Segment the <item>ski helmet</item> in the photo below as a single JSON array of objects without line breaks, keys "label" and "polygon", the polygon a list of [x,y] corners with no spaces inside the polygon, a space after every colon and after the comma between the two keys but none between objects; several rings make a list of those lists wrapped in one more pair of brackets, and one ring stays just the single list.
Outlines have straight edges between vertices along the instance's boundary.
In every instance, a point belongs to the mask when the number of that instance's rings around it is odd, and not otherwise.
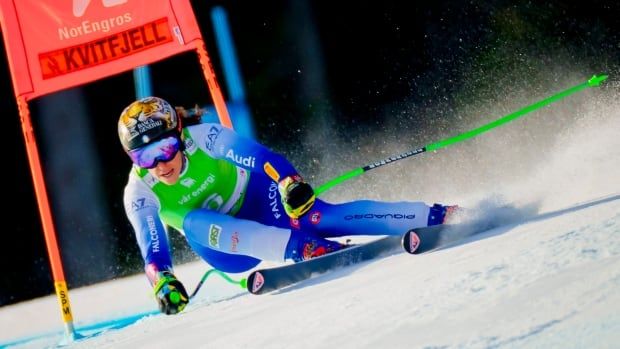
[{"label": "ski helmet", "polygon": [[132,103],[124,109],[120,116],[118,123],[118,134],[122,145],[126,152],[146,145],[165,134],[172,132],[180,134],[181,130],[181,123],[174,108],[169,103],[162,99],[157,97],[146,97]]}]

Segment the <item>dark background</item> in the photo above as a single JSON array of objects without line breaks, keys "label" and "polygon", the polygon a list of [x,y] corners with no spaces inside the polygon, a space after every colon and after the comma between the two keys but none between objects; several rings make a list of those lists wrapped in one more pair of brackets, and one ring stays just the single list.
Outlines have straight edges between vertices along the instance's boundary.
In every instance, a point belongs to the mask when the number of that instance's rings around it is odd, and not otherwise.
[{"label": "dark background", "polygon": [[[220,4],[227,11],[246,90],[248,104],[253,115],[259,141],[288,156],[311,183],[319,184],[351,167],[338,166],[345,155],[362,165],[383,155],[368,139],[389,125],[413,135],[453,123],[454,111],[474,99],[497,100],[499,86],[505,90],[545,86],[562,80],[567,69],[586,78],[596,73],[620,74],[620,8],[616,1],[548,1],[435,1],[425,5],[402,1],[192,1],[220,83],[224,85],[211,25],[210,10]],[[70,288],[142,272],[142,262],[132,231],[122,209],[122,192],[130,165],[117,140],[116,125],[119,112],[135,98],[132,73],[128,72],[79,88],[39,98],[30,105],[57,227],[66,277]],[[4,176],[0,266],[0,306],[53,293],[53,284],[9,72],[3,45],[0,61],[1,112],[7,122],[2,148],[9,153],[9,177]],[[194,53],[187,53],[151,65],[154,93],[176,105],[209,104],[210,96]],[[174,234],[175,260],[181,262],[196,258]],[[77,124],[87,132],[73,143],[73,135],[61,132],[65,123]],[[78,195],[84,182],[97,184],[96,199]],[[83,167],[65,169],[64,162],[73,157],[83,157]],[[328,147],[333,139],[344,140],[351,152]],[[51,145],[64,143],[61,154],[53,154]]]}]

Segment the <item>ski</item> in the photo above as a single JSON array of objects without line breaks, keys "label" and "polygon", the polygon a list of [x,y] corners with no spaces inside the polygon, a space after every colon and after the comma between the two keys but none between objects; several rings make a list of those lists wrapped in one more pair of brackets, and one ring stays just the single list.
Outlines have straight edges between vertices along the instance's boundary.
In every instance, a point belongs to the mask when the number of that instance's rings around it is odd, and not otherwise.
[{"label": "ski", "polygon": [[434,249],[440,246],[440,244],[446,240],[442,232],[447,231],[451,231],[452,226],[437,225],[439,226],[435,226],[422,228],[412,229],[406,232],[401,239],[402,246],[405,251],[411,254],[420,254]]},{"label": "ski", "polygon": [[[305,261],[272,268],[253,271],[247,278],[247,290],[253,294],[261,294],[280,289],[334,269],[340,268],[377,258],[380,256],[402,251],[404,238],[411,236],[410,231],[403,236],[387,236],[364,244],[356,245],[322,256]],[[421,242],[414,253],[421,253],[435,248],[443,240],[439,233],[449,226],[432,226],[413,230]]]},{"label": "ski", "polygon": [[472,222],[470,223],[462,224],[440,225],[428,227],[412,229],[404,234],[401,241],[403,249],[408,253],[413,254],[419,254],[431,251],[438,248],[442,247],[482,232],[492,228],[491,224],[482,225],[479,223]]},{"label": "ski", "polygon": [[247,278],[247,288],[250,293],[255,294],[261,294],[280,289],[310,278],[315,275],[321,274],[333,269],[340,268],[372,259],[380,255],[399,250],[401,243],[401,236],[387,236],[370,242],[358,245],[354,245],[341,250],[318,257],[309,260],[277,267],[253,271]]}]

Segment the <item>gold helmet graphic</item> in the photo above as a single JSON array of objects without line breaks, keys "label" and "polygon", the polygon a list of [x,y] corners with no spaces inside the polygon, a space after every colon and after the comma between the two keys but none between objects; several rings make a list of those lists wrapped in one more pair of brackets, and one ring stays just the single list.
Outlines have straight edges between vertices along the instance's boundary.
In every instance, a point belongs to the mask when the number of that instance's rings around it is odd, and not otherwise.
[{"label": "gold helmet graphic", "polygon": [[164,134],[171,132],[175,132],[180,133],[181,125],[175,110],[169,103],[162,99],[157,97],[146,97],[132,103],[124,109],[120,116],[118,123],[118,134],[123,148],[127,151],[139,148],[157,139]]}]

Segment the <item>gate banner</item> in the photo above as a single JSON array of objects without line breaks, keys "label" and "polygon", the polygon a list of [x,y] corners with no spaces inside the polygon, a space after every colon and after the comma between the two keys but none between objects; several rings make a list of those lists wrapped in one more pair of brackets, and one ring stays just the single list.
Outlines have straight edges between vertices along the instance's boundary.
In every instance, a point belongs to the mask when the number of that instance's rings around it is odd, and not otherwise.
[{"label": "gate banner", "polygon": [[202,38],[189,0],[20,0],[16,1],[2,0],[0,4],[0,18],[5,46],[9,61],[15,94],[30,99],[64,89],[80,85],[161,60],[173,55],[196,48]]}]

